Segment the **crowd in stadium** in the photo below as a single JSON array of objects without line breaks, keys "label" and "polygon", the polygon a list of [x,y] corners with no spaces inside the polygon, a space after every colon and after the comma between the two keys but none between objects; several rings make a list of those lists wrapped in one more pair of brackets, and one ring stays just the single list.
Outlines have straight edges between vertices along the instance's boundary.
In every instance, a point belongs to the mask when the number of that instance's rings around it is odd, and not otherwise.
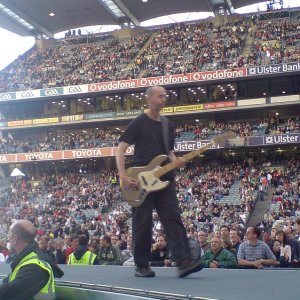
[{"label": "crowd in stadium", "polygon": [[155,33],[155,36],[139,56],[136,60],[136,64],[144,71],[142,75],[146,77],[193,72],[205,70],[225,69],[231,67],[233,62],[236,61],[243,48],[243,44],[248,32],[248,25],[242,21],[235,21],[237,22],[227,24],[223,26],[217,26],[212,23],[180,24],[172,26],[171,28],[162,28]]},{"label": "crowd in stadium", "polygon": [[249,65],[274,64],[293,62],[299,61],[300,55],[299,44],[300,46],[300,26],[299,22],[290,22],[287,20],[281,20],[277,21],[262,21],[257,24],[255,28],[255,38],[251,53],[246,60]]},{"label": "crowd in stadium", "polygon": [[[243,250],[239,251],[245,237],[249,240],[256,235],[246,225],[247,217],[251,212],[256,201],[261,200],[260,187],[265,195],[269,189],[273,192],[272,204],[280,203],[279,211],[270,210],[258,227],[263,233],[263,240],[267,243],[269,251],[277,258],[271,265],[283,267],[298,266],[299,256],[299,246],[297,242],[300,232],[300,209],[298,205],[300,183],[298,177],[300,166],[297,160],[286,161],[286,169],[266,169],[256,166],[250,161],[215,167],[199,167],[199,165],[190,165],[176,177],[177,194],[182,212],[182,218],[187,231],[193,255],[201,255],[207,267],[237,267],[239,262],[243,267]],[[29,175],[26,179],[13,181],[11,190],[1,192],[1,197],[7,200],[1,210],[1,231],[2,239],[0,243],[0,260],[5,261],[9,253],[5,240],[8,228],[14,220],[24,218],[33,222],[38,229],[38,246],[59,263],[67,263],[69,255],[77,249],[80,236],[85,235],[88,241],[88,248],[99,256],[94,264],[133,265],[131,242],[131,226],[129,206],[122,199],[115,172],[101,171],[100,174],[90,173],[80,174],[72,173],[52,175]],[[168,249],[162,224],[154,211],[153,236],[153,246],[151,264],[155,266],[173,266],[172,256]],[[219,266],[211,265],[213,253],[222,249],[226,248],[220,259],[223,263]],[[113,255],[108,258],[105,254],[108,249],[113,249]],[[229,200],[232,194],[239,195],[235,201]],[[284,252],[290,247],[290,252]],[[269,253],[270,258],[274,257]]]},{"label": "crowd in stadium", "polygon": [[246,20],[241,20],[222,25],[216,25],[211,22],[199,22],[192,24],[183,23],[162,28],[122,40],[111,36],[105,36],[99,41],[86,45],[79,45],[67,47],[59,47],[47,49],[39,49],[35,48],[17,59],[0,74],[0,92],[36,89],[118,80],[161,75],[231,68],[244,66],[295,61],[299,61],[299,51],[295,47],[299,42],[299,23],[289,23],[285,20],[278,23],[260,22],[251,28],[254,37],[252,53],[242,56],[243,47],[249,31],[250,21]]},{"label": "crowd in stadium", "polygon": [[135,76],[131,71],[124,68],[132,61],[149,37],[146,33],[128,39],[120,40],[112,36],[104,37],[99,43],[67,47],[58,47],[46,49],[33,49],[13,62],[11,66],[0,74],[0,91],[8,91],[35,89],[73,85],[116,80],[127,79]]},{"label": "crowd in stadium", "polygon": [[[25,140],[11,137],[0,139],[0,153],[17,153],[40,152],[61,150],[84,149],[107,147],[117,146],[120,131],[114,131],[110,129],[84,129],[79,132],[74,133],[66,131],[58,136],[54,133],[44,138],[31,138],[27,136]],[[235,133],[237,137],[244,138],[250,136],[254,136],[266,134],[278,134],[295,133],[299,132],[300,121],[298,117],[281,118],[271,113],[268,117],[260,121],[238,122],[216,122],[215,124],[203,125],[198,122],[193,122],[192,124],[178,125],[175,130],[176,132],[176,140],[181,141],[209,139],[216,135],[231,131]]]}]

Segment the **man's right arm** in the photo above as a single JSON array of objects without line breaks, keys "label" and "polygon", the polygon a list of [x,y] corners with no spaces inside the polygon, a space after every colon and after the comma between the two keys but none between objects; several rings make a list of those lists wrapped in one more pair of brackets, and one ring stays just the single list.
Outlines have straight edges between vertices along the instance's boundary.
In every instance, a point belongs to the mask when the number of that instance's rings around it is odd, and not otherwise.
[{"label": "man's right arm", "polygon": [[137,188],[138,186],[137,181],[130,177],[126,175],[125,162],[125,158],[124,158],[126,150],[130,145],[128,143],[121,141],[117,149],[116,158],[116,162],[119,175],[119,178],[121,182],[121,184],[131,188]]}]

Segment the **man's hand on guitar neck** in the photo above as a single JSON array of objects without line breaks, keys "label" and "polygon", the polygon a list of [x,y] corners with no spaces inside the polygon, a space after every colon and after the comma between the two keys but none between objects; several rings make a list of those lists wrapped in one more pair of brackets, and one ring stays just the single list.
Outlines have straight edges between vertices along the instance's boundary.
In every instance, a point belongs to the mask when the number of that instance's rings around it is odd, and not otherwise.
[{"label": "man's hand on guitar neck", "polygon": [[121,177],[120,178],[121,184],[126,187],[133,189],[137,189],[139,188],[138,181],[128,176],[123,176]]},{"label": "man's hand on guitar neck", "polygon": [[171,152],[170,152],[169,156],[172,162],[175,162],[176,166],[176,168],[184,168],[186,164],[186,163],[182,157],[177,157],[173,151]]}]

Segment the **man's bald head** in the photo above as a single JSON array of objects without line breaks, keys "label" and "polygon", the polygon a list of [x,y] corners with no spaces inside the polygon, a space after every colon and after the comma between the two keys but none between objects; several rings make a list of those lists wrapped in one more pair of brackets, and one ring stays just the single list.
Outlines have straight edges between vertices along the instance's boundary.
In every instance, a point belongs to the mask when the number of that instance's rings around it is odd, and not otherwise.
[{"label": "man's bald head", "polygon": [[30,244],[34,243],[35,240],[36,230],[34,226],[31,221],[25,220],[18,220],[11,225],[10,230],[10,231],[12,235],[16,235],[19,238],[24,242]]},{"label": "man's bald head", "polygon": [[153,94],[154,93],[157,91],[161,91],[166,92],[165,88],[161,86],[152,86],[147,88],[145,93],[146,97],[146,99],[152,98],[151,97]]}]

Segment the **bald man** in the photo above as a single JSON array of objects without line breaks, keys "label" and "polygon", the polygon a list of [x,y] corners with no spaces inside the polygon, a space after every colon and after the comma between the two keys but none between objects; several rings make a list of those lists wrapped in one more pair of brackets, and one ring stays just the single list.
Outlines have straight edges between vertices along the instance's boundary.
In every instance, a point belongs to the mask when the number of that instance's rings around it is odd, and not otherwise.
[{"label": "bald man", "polygon": [[[171,171],[164,175],[161,180],[170,182],[164,189],[150,193],[141,205],[132,209],[133,227],[133,246],[134,258],[136,267],[135,272],[135,277],[155,277],[154,271],[150,269],[149,264],[151,256],[152,228],[152,212],[155,207],[157,211],[166,233],[167,240],[172,252],[172,254],[178,266],[178,273],[179,277],[184,277],[194,272],[200,271],[202,267],[201,261],[197,261],[192,259],[187,237],[185,229],[181,220],[180,211],[176,195],[175,182],[175,174]],[[134,119],[120,138],[120,142],[117,150],[116,159],[119,175],[123,188],[131,189],[135,189],[139,187],[139,183],[135,179],[128,176],[125,170],[125,161],[124,157],[127,149],[130,145],[135,145],[133,158],[134,166],[137,167],[147,165],[151,160],[160,155],[167,155],[169,160],[172,161],[177,168],[184,167],[185,163],[182,158],[177,158],[174,152],[174,127],[167,119],[162,117],[160,113],[167,101],[167,93],[164,87],[160,86],[153,86],[146,89],[146,101],[149,109],[143,114]]]},{"label": "bald man", "polygon": [[34,297],[47,297],[47,299],[55,299],[54,276],[50,265],[46,262],[39,259],[35,251],[36,246],[35,241],[35,235],[36,231],[32,223],[26,220],[19,220],[12,224],[9,231],[9,242],[11,247],[11,251],[17,255],[11,265],[11,273],[5,278],[0,286],[0,300],[20,300],[31,299]]}]

